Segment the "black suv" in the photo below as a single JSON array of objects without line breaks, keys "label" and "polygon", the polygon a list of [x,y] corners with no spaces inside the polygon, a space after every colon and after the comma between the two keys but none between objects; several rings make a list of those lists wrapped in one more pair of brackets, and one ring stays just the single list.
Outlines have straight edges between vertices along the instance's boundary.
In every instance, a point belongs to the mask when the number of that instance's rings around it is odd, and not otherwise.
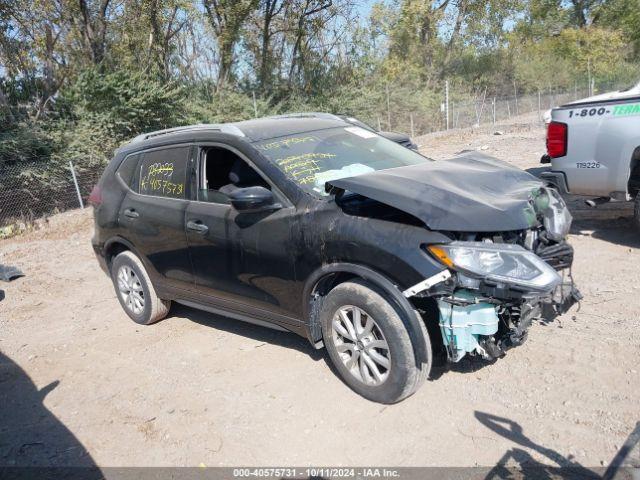
[{"label": "black suv", "polygon": [[550,318],[565,311],[579,296],[569,273],[574,250],[564,241],[572,219],[561,197],[528,173],[473,151],[438,163],[370,131],[336,118],[285,116],[218,125],[199,125],[143,134],[118,150],[89,198],[95,208],[95,235],[92,243],[102,268],[111,276],[121,305],[134,321],[147,325],[166,317],[172,301],[243,320],[290,331],[308,338],[317,349],[325,346],[338,372],[349,386],[368,399],[389,404],[412,394],[429,374],[434,358],[457,362],[467,354],[490,360],[504,355],[506,348],[523,342],[533,319]]}]

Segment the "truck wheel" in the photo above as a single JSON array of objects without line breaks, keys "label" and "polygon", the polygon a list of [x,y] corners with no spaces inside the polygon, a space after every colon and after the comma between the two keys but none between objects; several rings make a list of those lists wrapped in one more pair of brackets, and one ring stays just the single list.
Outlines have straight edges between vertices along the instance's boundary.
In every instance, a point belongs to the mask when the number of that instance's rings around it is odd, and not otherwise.
[{"label": "truck wheel", "polygon": [[634,224],[637,232],[640,233],[640,193],[639,191],[636,195],[634,203]]},{"label": "truck wheel", "polygon": [[167,300],[163,300],[158,297],[146,271],[140,259],[131,251],[124,251],[116,256],[112,263],[111,274],[116,293],[122,307],[132,320],[140,324],[148,325],[163,319],[168,313],[171,302]]},{"label": "truck wheel", "polygon": [[399,313],[384,297],[381,293],[362,282],[352,281],[340,284],[328,293],[324,300],[320,314],[324,342],[331,360],[339,374],[347,385],[360,395],[372,401],[389,404],[397,402],[414,393],[428,375],[431,365],[431,354],[427,363],[421,364],[416,361],[412,341]]}]

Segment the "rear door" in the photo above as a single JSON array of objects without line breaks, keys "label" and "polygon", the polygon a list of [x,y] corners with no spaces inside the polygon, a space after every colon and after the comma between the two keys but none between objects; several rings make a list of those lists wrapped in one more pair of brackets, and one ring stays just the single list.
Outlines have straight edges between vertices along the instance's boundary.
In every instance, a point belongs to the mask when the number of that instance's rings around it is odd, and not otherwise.
[{"label": "rear door", "polygon": [[149,150],[142,153],[132,183],[132,187],[122,204],[119,214],[119,223],[126,231],[137,250],[157,287],[164,286],[190,290],[195,289],[185,230],[185,212],[189,203],[189,173],[193,161],[191,145],[181,145]]}]

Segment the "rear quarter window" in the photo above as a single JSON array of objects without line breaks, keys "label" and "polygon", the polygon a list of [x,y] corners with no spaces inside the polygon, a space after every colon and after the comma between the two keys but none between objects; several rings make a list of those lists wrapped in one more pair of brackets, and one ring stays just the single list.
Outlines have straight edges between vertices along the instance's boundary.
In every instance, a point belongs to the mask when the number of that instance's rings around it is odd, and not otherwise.
[{"label": "rear quarter window", "polygon": [[187,169],[190,147],[178,147],[174,148],[168,148],[144,153],[137,172],[138,182],[138,190],[139,194],[171,198],[182,199],[186,198],[185,196],[187,173]]},{"label": "rear quarter window", "polygon": [[127,185],[135,190],[136,188],[136,180],[134,174],[139,161],[141,156],[140,154],[133,154],[127,156],[120,165],[117,170],[117,174],[124,182]]}]

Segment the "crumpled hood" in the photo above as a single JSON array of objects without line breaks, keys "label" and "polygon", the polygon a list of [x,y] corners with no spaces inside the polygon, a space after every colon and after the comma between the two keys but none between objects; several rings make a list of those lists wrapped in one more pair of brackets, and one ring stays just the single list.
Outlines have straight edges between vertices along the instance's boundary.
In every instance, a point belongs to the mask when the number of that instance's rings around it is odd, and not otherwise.
[{"label": "crumpled hood", "polygon": [[326,185],[327,190],[336,189],[349,191],[391,206],[408,213],[423,221],[432,230],[480,232],[494,232],[527,229],[538,224],[532,198],[543,186],[542,182],[529,173],[489,156],[476,152],[467,152],[451,159],[377,171],[356,176],[329,181]]},{"label": "crumpled hood", "polygon": [[379,131],[378,134],[394,142],[399,143],[411,142],[411,138],[408,135],[396,132],[386,131]]}]

